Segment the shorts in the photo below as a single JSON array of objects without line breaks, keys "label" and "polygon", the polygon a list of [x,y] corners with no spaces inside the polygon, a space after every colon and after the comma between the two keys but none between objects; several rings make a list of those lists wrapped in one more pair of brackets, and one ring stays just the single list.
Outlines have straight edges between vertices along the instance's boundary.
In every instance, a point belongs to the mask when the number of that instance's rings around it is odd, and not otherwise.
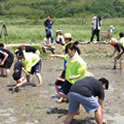
[{"label": "shorts", "polygon": [[36,73],[40,73],[41,71],[41,64],[42,66],[41,59],[37,64],[33,66],[30,73],[32,74]]},{"label": "shorts", "polygon": [[93,112],[97,110],[100,106],[100,104],[99,104],[97,99],[93,96],[89,97],[83,96],[79,94],[74,92],[70,92],[69,95],[69,113],[73,113],[78,111],[80,104],[85,108],[86,112],[89,112],[87,113],[92,112]]},{"label": "shorts", "polygon": [[63,84],[61,88],[60,87],[59,92],[63,93],[67,95],[69,92],[72,85],[71,83],[70,83],[66,80]]},{"label": "shorts", "polygon": [[12,65],[13,61],[10,62],[6,61],[5,62],[3,67],[7,69],[10,69]]},{"label": "shorts", "polygon": [[19,80],[21,78],[21,74],[17,73],[19,72],[14,72],[13,75],[13,79],[15,80]]},{"label": "shorts", "polygon": [[63,81],[57,80],[56,79],[55,85],[57,86],[61,86],[65,83]]}]

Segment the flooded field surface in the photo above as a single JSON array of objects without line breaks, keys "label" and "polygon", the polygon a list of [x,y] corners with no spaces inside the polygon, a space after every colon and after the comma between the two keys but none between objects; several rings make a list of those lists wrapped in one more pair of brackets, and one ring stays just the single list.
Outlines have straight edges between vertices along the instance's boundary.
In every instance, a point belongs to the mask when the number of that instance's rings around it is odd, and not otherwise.
[{"label": "flooded field surface", "polygon": [[[59,59],[52,59],[45,57],[43,57],[42,62],[43,62],[41,76],[42,74],[43,82],[43,86],[41,87],[38,86],[37,80],[35,76],[32,76],[31,85],[26,84],[22,87],[21,88],[20,92],[12,94],[12,93],[9,89],[15,85],[16,84],[14,80],[13,80],[11,75],[9,79],[8,81],[5,77],[0,77],[0,124],[63,124],[65,118],[67,113],[68,113],[68,103],[64,102],[60,104],[57,103],[57,97],[54,85],[54,83],[56,79],[61,73],[63,69],[63,60]],[[109,79],[110,83],[110,87],[108,91],[105,91],[106,95],[104,105],[104,119],[106,119],[108,124],[124,124],[124,71],[120,72],[120,69],[112,70],[113,65],[112,60],[113,59],[107,58],[103,58],[97,59],[84,57],[84,59],[88,64],[88,71],[92,72],[95,76],[96,78],[105,77]],[[80,115],[76,116],[73,120],[72,124],[95,124],[94,115],[94,113],[90,114],[87,114],[81,106],[80,113],[81,111]],[[12,68],[11,70],[11,74],[12,74]]]}]

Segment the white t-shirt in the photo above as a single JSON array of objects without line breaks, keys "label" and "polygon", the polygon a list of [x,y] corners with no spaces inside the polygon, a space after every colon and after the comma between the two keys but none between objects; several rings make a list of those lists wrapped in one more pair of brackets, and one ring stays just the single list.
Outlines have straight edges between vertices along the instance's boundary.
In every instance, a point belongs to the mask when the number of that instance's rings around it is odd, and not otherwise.
[{"label": "white t-shirt", "polygon": [[119,42],[124,48],[124,37],[122,37]]},{"label": "white t-shirt", "polygon": [[60,41],[64,44],[65,43],[63,35],[59,35],[56,37],[56,41],[60,42]]}]

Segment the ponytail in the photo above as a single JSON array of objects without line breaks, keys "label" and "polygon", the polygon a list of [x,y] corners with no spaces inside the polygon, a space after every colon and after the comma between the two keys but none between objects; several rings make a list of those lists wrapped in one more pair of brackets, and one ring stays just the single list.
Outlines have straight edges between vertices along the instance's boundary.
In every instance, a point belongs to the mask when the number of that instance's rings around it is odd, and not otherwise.
[{"label": "ponytail", "polygon": [[78,46],[79,42],[77,41],[73,42],[75,43],[70,43],[66,46],[65,53],[66,51],[66,54],[68,49],[77,51],[80,56],[81,52]]}]

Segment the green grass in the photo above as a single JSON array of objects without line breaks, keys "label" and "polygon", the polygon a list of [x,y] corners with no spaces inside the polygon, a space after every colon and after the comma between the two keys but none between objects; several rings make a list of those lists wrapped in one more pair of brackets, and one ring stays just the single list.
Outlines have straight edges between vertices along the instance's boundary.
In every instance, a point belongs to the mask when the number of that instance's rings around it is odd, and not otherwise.
[{"label": "green grass", "polygon": [[[43,40],[45,37],[45,32],[43,24],[44,20],[29,20],[25,19],[9,20],[8,18],[8,20],[4,18],[4,19],[7,23],[8,35],[8,42],[11,43],[38,43],[43,42]],[[54,21],[53,29],[54,35],[54,40],[55,38],[55,33],[56,29],[62,29],[63,33],[69,32],[73,34],[72,35],[73,40],[86,41],[87,41],[90,39],[91,35],[91,23],[92,17],[85,19],[85,22],[82,23],[82,19],[80,18],[73,18],[53,19]],[[115,32],[114,37],[118,39],[119,39],[119,35],[118,37],[119,32],[123,32],[123,22],[124,20],[120,18],[121,19],[116,18],[114,19],[103,19],[102,31],[107,31],[110,25],[113,25],[115,28]],[[0,38],[0,42],[5,42],[4,36],[2,34],[2,38]],[[2,22],[0,25],[0,30],[2,26]],[[70,21],[70,25],[69,23]]]}]

